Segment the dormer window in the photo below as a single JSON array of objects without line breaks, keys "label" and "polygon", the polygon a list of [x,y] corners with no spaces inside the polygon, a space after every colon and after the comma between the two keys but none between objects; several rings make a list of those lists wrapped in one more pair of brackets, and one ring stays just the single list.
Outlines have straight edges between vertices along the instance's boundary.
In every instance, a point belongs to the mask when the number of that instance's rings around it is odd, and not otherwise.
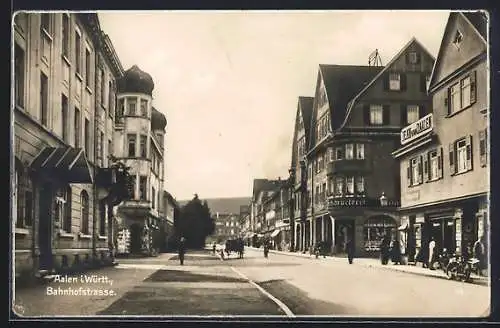
[{"label": "dormer window", "polygon": [[458,48],[459,48],[461,43],[463,40],[463,34],[459,31],[461,30],[457,30],[456,32],[453,40],[453,44]]}]

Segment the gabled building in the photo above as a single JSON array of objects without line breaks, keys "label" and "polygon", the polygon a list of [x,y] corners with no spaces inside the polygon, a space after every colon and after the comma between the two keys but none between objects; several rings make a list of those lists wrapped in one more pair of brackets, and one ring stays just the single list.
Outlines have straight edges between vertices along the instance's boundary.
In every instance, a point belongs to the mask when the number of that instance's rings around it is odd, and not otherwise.
[{"label": "gabled building", "polygon": [[309,143],[310,133],[310,124],[314,97],[307,97],[301,96],[298,100],[294,129],[294,134],[292,144],[292,154],[290,174],[292,194],[293,210],[291,214],[292,243],[291,247],[292,251],[299,250],[303,251],[306,246],[310,227],[306,223],[306,212],[308,207],[308,199],[306,157]]},{"label": "gabled building", "polygon": [[423,117],[430,111],[431,104],[426,92],[426,83],[433,67],[434,57],[413,37],[385,67],[371,66],[320,65],[311,121],[311,133],[307,158],[309,201],[311,205],[307,212],[309,231],[309,246],[321,240],[330,245],[333,253],[343,253],[346,241],[353,238],[357,255],[368,256],[377,254],[382,236],[388,234],[394,234],[399,225],[397,209],[399,205],[399,175],[398,164],[390,154],[400,146],[399,136],[402,127]]},{"label": "gabled building", "polygon": [[408,232],[403,239],[408,249],[409,256],[412,261],[421,250],[425,256],[430,238],[435,238],[438,252],[444,249],[462,254],[479,238],[487,233],[488,225],[489,158],[488,143],[488,115],[490,110],[488,96],[489,91],[487,57],[487,20],[485,15],[479,12],[473,13],[452,12],[449,16],[430,81],[429,93],[432,98],[432,112],[424,118],[404,128],[401,132],[401,147],[393,154],[400,164],[401,207],[400,211],[402,224],[406,227]]},{"label": "gabled building", "polygon": [[178,203],[171,193],[163,190],[162,200],[163,204],[160,208],[160,247],[161,251],[165,251],[169,250],[173,248],[175,244],[175,239],[176,233],[175,229],[176,223],[180,218],[180,207]]}]

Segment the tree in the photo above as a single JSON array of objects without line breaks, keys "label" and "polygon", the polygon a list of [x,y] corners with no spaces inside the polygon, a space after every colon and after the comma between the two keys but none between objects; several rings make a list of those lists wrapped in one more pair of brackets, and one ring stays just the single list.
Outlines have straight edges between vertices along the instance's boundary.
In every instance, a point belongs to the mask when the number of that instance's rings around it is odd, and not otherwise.
[{"label": "tree", "polygon": [[185,237],[187,246],[193,248],[200,248],[204,247],[206,237],[214,232],[215,224],[210,214],[210,210],[206,201],[202,202],[199,198],[197,194],[195,194],[192,200],[182,207],[181,212],[181,219],[178,224],[179,228],[179,237]]}]

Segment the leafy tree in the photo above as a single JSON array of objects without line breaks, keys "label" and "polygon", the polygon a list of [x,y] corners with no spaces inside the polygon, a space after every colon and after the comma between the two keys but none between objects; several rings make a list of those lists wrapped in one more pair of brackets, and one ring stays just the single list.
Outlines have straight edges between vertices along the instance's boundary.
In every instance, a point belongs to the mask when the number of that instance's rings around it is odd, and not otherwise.
[{"label": "leafy tree", "polygon": [[211,216],[209,207],[206,201],[201,201],[196,193],[191,201],[182,207],[180,214],[181,218],[178,223],[179,233],[179,237],[186,237],[186,246],[193,248],[202,248],[205,244],[205,240],[208,235],[212,234],[215,228],[215,223]]}]

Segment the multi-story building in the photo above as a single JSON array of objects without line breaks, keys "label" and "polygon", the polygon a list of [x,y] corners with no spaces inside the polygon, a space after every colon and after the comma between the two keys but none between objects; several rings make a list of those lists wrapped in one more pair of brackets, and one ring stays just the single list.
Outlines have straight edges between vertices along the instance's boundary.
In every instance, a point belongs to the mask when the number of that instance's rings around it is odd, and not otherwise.
[{"label": "multi-story building", "polygon": [[390,154],[400,145],[399,134],[402,127],[419,119],[430,111],[431,106],[425,87],[435,60],[414,37],[385,67],[374,66],[320,65],[310,124],[311,133],[307,158],[309,201],[306,226],[310,228],[309,241],[311,245],[321,240],[329,244],[334,253],[342,253],[348,239],[353,239],[357,255],[366,256],[377,253],[383,235],[395,233],[399,222],[397,210],[399,203],[399,173],[398,164]]},{"label": "multi-story building", "polygon": [[251,240],[256,242],[256,236],[260,234],[265,225],[265,214],[264,205],[265,201],[269,198],[273,191],[281,184],[281,180],[258,179],[254,179],[253,184],[253,189],[252,198],[250,206],[250,226],[251,226],[250,230],[254,233]]},{"label": "multi-story building", "polygon": [[118,80],[117,87],[117,108],[115,116],[114,149],[115,157],[129,167],[132,178],[130,185],[132,198],[119,205],[117,212],[120,224],[130,231],[130,252],[137,254],[155,254],[158,250],[158,243],[160,222],[159,210],[161,206],[164,176],[163,168],[164,142],[166,119],[164,115],[153,107],[152,100],[152,95],[154,84],[152,77],[134,65],[124,73],[123,77]]},{"label": "multi-story building", "polygon": [[487,57],[487,40],[486,17],[481,13],[469,13],[453,12],[449,16],[430,81],[429,93],[432,97],[432,113],[401,130],[401,146],[394,154],[400,163],[401,206],[400,210],[402,223],[408,232],[402,236],[407,249],[411,261],[420,250],[426,251],[430,238],[435,240],[439,251],[445,249],[462,253],[488,230],[488,205],[487,196],[489,188],[488,135],[489,91]]},{"label": "multi-story building", "polygon": [[216,212],[214,217],[215,225],[215,230],[212,238],[219,242],[225,242],[226,240],[239,238],[240,236],[241,225],[238,214],[228,213],[220,213]]},{"label": "multi-story building", "polygon": [[292,181],[290,188],[293,190],[293,197],[291,198],[293,203],[293,216],[292,222],[294,231],[293,236],[293,250],[297,250],[304,251],[309,244],[309,225],[306,225],[306,213],[308,206],[308,198],[306,160],[306,156],[309,143],[311,116],[314,98],[312,97],[299,97],[298,101],[292,145],[292,156],[290,172],[290,177]]},{"label": "multi-story building", "polygon": [[163,204],[160,215],[162,224],[160,229],[161,233],[160,235],[162,239],[161,244],[161,249],[164,251],[171,249],[175,244],[174,240],[175,236],[174,224],[179,218],[180,212],[180,208],[178,203],[174,197],[167,191],[163,191]]},{"label": "multi-story building", "polygon": [[[105,103],[108,111],[104,111],[100,97],[102,90],[96,80],[96,68],[99,61],[104,62],[106,80],[112,83],[120,74],[121,66],[110,41],[104,37],[96,14],[38,13],[17,12],[14,17],[13,31],[14,47],[14,91],[13,107],[14,135],[13,145],[14,165],[12,203],[12,218],[15,223],[14,236],[16,277],[25,273],[38,273],[96,264],[101,259],[106,260],[111,258],[110,244],[113,223],[107,217],[106,202],[100,202],[99,196],[112,182],[101,184],[96,183],[96,177],[100,170],[108,166],[109,143],[112,139],[112,121],[108,114],[113,112],[113,104]],[[114,99],[114,88],[104,94],[106,99]]]},{"label": "multi-story building", "polygon": [[264,227],[260,232],[271,241],[273,247],[282,250],[288,250],[290,247],[290,241],[291,235],[289,210],[290,208],[289,200],[290,200],[287,181],[283,180],[281,184],[277,186],[275,191],[266,199],[263,205],[265,213],[265,222]]}]

